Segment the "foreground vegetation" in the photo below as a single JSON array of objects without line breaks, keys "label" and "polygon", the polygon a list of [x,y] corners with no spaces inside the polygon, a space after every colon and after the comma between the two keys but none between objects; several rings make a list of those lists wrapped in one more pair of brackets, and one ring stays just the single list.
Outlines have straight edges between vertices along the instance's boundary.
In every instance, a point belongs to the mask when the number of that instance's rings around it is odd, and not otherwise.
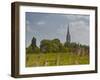
[{"label": "foreground vegetation", "polygon": [[47,54],[40,53],[42,54],[38,53],[40,54],[26,54],[26,67],[30,67],[43,66],[56,66],[60,65],[58,66],[63,65],[74,65],[85,64],[89,64],[89,56],[87,55],[80,55],[82,56],[75,55],[71,53],[45,53]]},{"label": "foreground vegetation", "polygon": [[53,66],[68,65],[74,65],[85,64],[89,64],[89,46],[84,45],[77,43],[71,43],[69,42],[61,43],[59,39],[47,40],[45,40],[45,39],[40,42],[40,46],[38,48],[36,44],[36,39],[34,36],[31,43],[26,49],[26,67],[30,67],[43,66]]}]

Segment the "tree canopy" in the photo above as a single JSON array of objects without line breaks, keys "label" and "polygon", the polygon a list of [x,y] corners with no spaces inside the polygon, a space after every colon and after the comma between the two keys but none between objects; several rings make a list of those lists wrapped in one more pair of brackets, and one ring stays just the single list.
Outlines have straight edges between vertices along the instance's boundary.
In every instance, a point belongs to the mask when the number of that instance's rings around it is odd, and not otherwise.
[{"label": "tree canopy", "polygon": [[61,53],[65,52],[63,53],[68,52],[74,52],[78,50],[76,49],[83,48],[86,50],[87,50],[88,53],[89,47],[88,46],[79,44],[74,42],[72,43],[64,42],[66,43],[61,43],[59,39],[55,38],[57,39],[50,40],[46,39],[41,40],[40,45],[40,49],[38,46],[37,48],[36,42],[36,38],[34,37],[33,36],[32,41],[29,47],[26,48],[26,53],[52,53],[50,52],[56,53],[62,52]]}]

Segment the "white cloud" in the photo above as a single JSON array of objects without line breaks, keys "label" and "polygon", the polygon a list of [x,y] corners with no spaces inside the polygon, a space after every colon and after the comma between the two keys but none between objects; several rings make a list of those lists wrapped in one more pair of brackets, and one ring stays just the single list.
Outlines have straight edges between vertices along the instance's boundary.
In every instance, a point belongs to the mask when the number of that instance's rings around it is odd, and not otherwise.
[{"label": "white cloud", "polygon": [[78,21],[82,21],[86,22],[89,21],[89,16],[85,15],[65,15],[65,16],[69,22],[70,23],[71,22]]},{"label": "white cloud", "polygon": [[26,30],[27,32],[31,32],[31,29],[29,20],[26,20]]},{"label": "white cloud", "polygon": [[29,25],[30,24],[29,20],[26,20],[26,25]]},{"label": "white cloud", "polygon": [[58,33],[60,35],[66,36],[65,35],[67,32],[67,26],[65,25],[61,25],[58,29],[57,27],[57,31],[54,33]]},{"label": "white cloud", "polygon": [[45,21],[41,21],[37,22],[37,25],[44,25],[45,23]]},{"label": "white cloud", "polygon": [[66,15],[66,18],[71,21],[73,21],[77,19],[78,18],[74,15]]},{"label": "white cloud", "polygon": [[[70,30],[72,38],[72,41],[79,42],[85,44],[89,44],[89,26],[87,25],[86,24],[84,21],[76,21],[72,23],[71,24],[71,28],[70,29],[72,30]],[[74,34],[73,35],[73,33],[74,33]]]}]

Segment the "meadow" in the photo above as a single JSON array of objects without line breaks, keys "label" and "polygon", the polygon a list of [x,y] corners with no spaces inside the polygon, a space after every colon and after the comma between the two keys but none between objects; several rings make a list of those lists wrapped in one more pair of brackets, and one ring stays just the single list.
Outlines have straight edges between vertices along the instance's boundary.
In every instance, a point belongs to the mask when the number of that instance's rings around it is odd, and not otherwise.
[{"label": "meadow", "polygon": [[56,66],[71,65],[76,65],[89,64],[89,55],[84,54],[86,55],[77,55],[73,53],[29,53],[27,54],[26,55],[26,67],[30,67],[45,66]]}]

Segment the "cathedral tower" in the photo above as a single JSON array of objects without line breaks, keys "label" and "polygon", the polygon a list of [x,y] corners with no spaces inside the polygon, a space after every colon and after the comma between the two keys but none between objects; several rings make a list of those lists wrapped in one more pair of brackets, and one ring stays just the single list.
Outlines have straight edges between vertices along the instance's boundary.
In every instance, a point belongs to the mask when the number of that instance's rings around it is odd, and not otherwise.
[{"label": "cathedral tower", "polygon": [[69,23],[67,29],[66,41],[68,43],[72,42],[71,41],[71,38],[69,28]]}]

